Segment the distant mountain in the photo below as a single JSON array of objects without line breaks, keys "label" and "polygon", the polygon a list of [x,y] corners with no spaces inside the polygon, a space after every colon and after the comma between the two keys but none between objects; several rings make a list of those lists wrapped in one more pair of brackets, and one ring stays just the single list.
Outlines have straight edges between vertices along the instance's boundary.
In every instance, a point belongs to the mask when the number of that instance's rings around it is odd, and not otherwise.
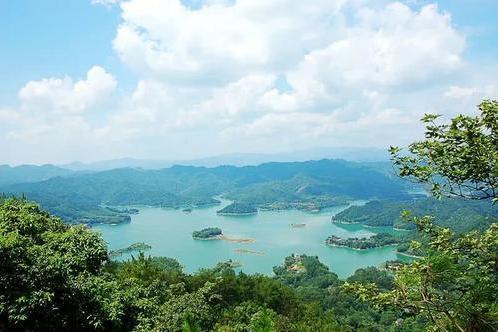
[{"label": "distant mountain", "polygon": [[212,168],[188,166],[176,166],[159,170],[148,170],[127,168],[84,174],[77,174],[70,177],[58,177],[35,183],[16,184],[0,188],[0,192],[17,193],[24,193],[30,198],[38,201],[53,213],[65,217],[59,205],[95,210],[95,206],[108,205],[147,205],[169,207],[196,206],[216,203],[213,197],[222,194],[229,198],[239,202],[260,206],[277,202],[281,203],[306,202],[319,208],[331,204],[337,204],[337,197],[355,199],[407,197],[404,189],[398,182],[373,169],[354,163],[341,160],[320,160],[320,161],[268,163],[257,166],[220,166]]},{"label": "distant mountain", "polygon": [[172,166],[174,164],[170,161],[156,160],[152,160],[129,158],[119,158],[121,159],[116,159],[100,161],[89,163],[75,162],[67,164],[60,165],[60,167],[71,170],[76,171],[102,171],[123,168],[132,168],[155,169],[160,169]]},{"label": "distant mountain", "polygon": [[47,165],[36,166],[38,165],[22,165],[13,167],[6,165],[0,165],[0,186],[3,186],[17,183],[32,182],[36,182],[46,180],[54,177],[61,176],[65,176],[69,175],[73,173],[73,171],[52,165]]},{"label": "distant mountain", "polygon": [[174,165],[197,166],[213,167],[226,165],[237,166],[253,166],[270,162],[285,162],[315,160],[326,159],[343,159],[348,161],[363,162],[384,162],[389,160],[388,150],[372,148],[315,148],[290,152],[271,154],[245,153],[234,153],[202,158],[187,160],[160,160],[146,159],[124,158],[100,161],[89,163],[75,162],[68,164],[60,165],[60,167],[77,171],[87,170],[96,171],[101,171],[119,168],[127,168],[160,169],[170,167]]}]

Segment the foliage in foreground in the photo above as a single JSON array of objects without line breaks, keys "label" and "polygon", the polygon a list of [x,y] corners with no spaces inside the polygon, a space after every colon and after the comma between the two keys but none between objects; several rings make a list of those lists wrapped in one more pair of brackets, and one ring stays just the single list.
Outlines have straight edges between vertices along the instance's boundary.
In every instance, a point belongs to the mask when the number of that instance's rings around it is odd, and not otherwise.
[{"label": "foliage in foreground", "polygon": [[[345,288],[354,291],[361,299],[376,303],[378,307],[390,308],[402,308],[408,313],[415,315],[423,314],[430,322],[434,329],[444,331],[448,330],[471,331],[498,331],[498,224],[493,224],[489,229],[482,233],[475,231],[456,237],[450,230],[433,225],[431,217],[413,218],[419,230],[428,237],[428,248],[426,256],[410,264],[401,266],[396,274],[393,289],[382,293],[377,285],[371,285],[344,284]],[[413,246],[420,246],[420,243],[414,243]]]},{"label": "foliage in foreground", "polygon": [[498,198],[498,101],[485,100],[478,106],[480,114],[476,116],[457,115],[447,124],[440,124],[435,121],[441,116],[430,114],[425,115],[422,121],[426,126],[425,139],[409,145],[409,155],[403,154],[399,147],[391,147],[390,151],[394,165],[398,167],[400,175],[430,185],[432,192],[436,197],[449,196],[478,199]]},{"label": "foliage in foreground", "polygon": [[[67,226],[58,219],[40,210],[38,206],[21,199],[5,199],[0,204],[0,331],[43,331],[60,330],[83,331],[342,331],[362,330],[375,331],[411,331],[414,326],[422,329],[424,322],[416,319],[400,320],[402,313],[393,310],[379,312],[341,290],[342,281],[315,257],[298,256],[303,269],[296,271],[288,268],[293,259],[288,259],[284,266],[275,269],[275,278],[257,275],[236,274],[228,263],[190,275],[183,273],[181,266],[174,259],[159,257],[147,257],[141,254],[131,260],[123,262],[109,261],[106,247],[99,234],[85,227]],[[384,289],[392,289],[392,279],[387,272],[373,268],[359,270],[352,280],[363,282],[374,282]]]},{"label": "foliage in foreground", "polygon": [[[374,303],[378,306],[400,309],[407,313],[424,317],[429,320],[432,329],[440,331],[498,331],[498,224],[494,223],[484,232],[475,231],[465,234],[456,235],[447,228],[442,228],[434,225],[432,217],[425,216],[413,219],[420,233],[426,235],[425,248],[426,256],[420,260],[399,268],[395,275],[395,287],[389,291],[381,291],[373,284],[369,285],[345,284],[344,288],[357,294],[360,299]],[[457,116],[448,124],[439,125],[435,123],[437,116],[427,114],[423,120],[427,125],[426,140],[410,144],[411,155],[401,156],[398,148],[392,148],[393,160],[399,168],[401,176],[413,178],[421,182],[430,184],[434,194],[438,196],[460,196],[465,198],[497,201],[498,159],[498,101],[483,101],[478,108],[482,112],[478,117]],[[419,241],[412,245],[417,248],[423,245]]]}]

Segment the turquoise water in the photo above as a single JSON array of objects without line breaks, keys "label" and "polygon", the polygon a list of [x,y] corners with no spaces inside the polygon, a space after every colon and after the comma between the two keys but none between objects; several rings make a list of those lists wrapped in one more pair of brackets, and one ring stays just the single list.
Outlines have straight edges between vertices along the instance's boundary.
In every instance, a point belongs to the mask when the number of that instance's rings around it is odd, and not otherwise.
[{"label": "turquoise water", "polygon": [[[379,265],[387,260],[402,259],[404,257],[394,254],[392,246],[362,251],[326,246],[324,242],[327,237],[333,234],[342,237],[356,237],[368,235],[381,231],[394,232],[390,228],[366,228],[360,225],[345,225],[332,223],[330,218],[348,206],[335,207],[317,214],[293,210],[260,212],[253,216],[217,216],[216,211],[229,202],[223,201],[224,205],[194,210],[188,214],[179,210],[144,207],[140,208],[139,214],[133,215],[130,223],[115,225],[100,225],[93,227],[102,233],[111,250],[125,247],[136,242],[144,242],[153,246],[150,255],[174,257],[183,265],[186,272],[195,272],[200,268],[213,267],[218,262],[231,259],[242,264],[241,270],[247,273],[256,273],[271,274],[273,266],[281,265],[285,257],[293,253],[315,255],[341,278],[347,277],[360,267]],[[252,238],[257,241],[253,243],[233,243],[225,241],[197,241],[192,239],[192,232],[206,227],[220,227],[226,236],[238,238]],[[258,255],[247,253],[237,253],[234,249],[246,249],[265,253]],[[292,228],[291,223],[305,223],[306,227]]]}]

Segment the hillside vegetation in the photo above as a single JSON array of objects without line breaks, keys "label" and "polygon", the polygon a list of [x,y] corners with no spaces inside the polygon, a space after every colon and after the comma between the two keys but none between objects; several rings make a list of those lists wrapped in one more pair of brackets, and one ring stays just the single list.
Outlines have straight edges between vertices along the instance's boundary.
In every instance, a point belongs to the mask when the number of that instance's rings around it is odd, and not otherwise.
[{"label": "hillside vegetation", "polygon": [[442,199],[426,198],[426,199],[394,201],[372,201],[362,206],[352,206],[336,215],[334,221],[349,223],[359,223],[371,226],[393,226],[397,228],[415,230],[415,224],[406,222],[401,215],[403,211],[408,210],[414,216],[424,216],[429,215],[433,217],[435,224],[443,227],[447,227],[456,232],[461,233],[473,230],[486,230],[498,217],[498,207],[485,200]]},{"label": "hillside vegetation", "polygon": [[[16,184],[0,188],[0,192],[12,194],[25,194],[28,198],[36,201],[49,211],[69,221],[79,222],[100,221],[108,217],[110,212],[101,208],[102,205],[146,205],[175,208],[200,206],[219,203],[212,197],[223,194],[228,198],[238,202],[254,206],[267,205],[277,202],[292,203],[308,203],[317,208],[337,204],[337,197],[352,199],[363,199],[375,197],[407,197],[404,189],[398,182],[372,169],[353,163],[340,160],[315,161],[288,163],[269,163],[256,166],[237,167],[223,166],[213,168],[182,166],[176,166],[161,170],[119,169],[95,173],[53,178],[41,182]],[[113,222],[123,217],[116,215]]]},{"label": "hillside vegetation", "polygon": [[[163,257],[147,257],[142,254],[125,262],[110,262],[106,246],[100,235],[82,226],[69,226],[25,200],[7,199],[0,202],[0,330],[5,331],[255,331],[336,331],[361,329],[375,331],[389,331],[395,322],[408,332],[413,327],[420,329],[426,324],[423,319],[404,317],[401,311],[377,311],[372,307],[361,303],[341,289],[343,282],[314,256],[290,256],[281,267],[275,267],[275,278],[258,275],[237,274],[232,270],[233,262],[221,263],[211,269],[202,270],[192,275],[185,274],[177,260]],[[360,282],[374,282],[391,290],[393,281],[387,272],[372,268],[359,270],[349,280]],[[149,247],[144,244],[137,244],[133,246]],[[299,269],[291,268],[299,264]]]}]

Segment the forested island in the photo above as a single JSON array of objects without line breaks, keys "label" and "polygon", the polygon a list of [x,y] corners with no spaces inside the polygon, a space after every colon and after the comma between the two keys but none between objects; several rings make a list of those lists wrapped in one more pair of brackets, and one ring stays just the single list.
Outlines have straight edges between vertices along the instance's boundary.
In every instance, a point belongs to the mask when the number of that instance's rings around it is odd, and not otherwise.
[{"label": "forested island", "polygon": [[199,231],[194,231],[192,234],[193,239],[200,240],[208,240],[219,239],[222,235],[222,231],[220,228],[214,227],[208,227],[210,228],[205,228]]},{"label": "forested island", "polygon": [[252,215],[257,214],[258,210],[253,206],[248,204],[235,202],[230,204],[222,209],[217,211],[218,216],[219,215],[232,216],[241,216]]},{"label": "forested island", "polygon": [[356,238],[343,238],[332,235],[326,239],[326,244],[330,246],[343,247],[351,248],[352,249],[363,250],[398,244],[401,242],[400,239],[392,235],[384,233],[380,233],[370,237]]}]

